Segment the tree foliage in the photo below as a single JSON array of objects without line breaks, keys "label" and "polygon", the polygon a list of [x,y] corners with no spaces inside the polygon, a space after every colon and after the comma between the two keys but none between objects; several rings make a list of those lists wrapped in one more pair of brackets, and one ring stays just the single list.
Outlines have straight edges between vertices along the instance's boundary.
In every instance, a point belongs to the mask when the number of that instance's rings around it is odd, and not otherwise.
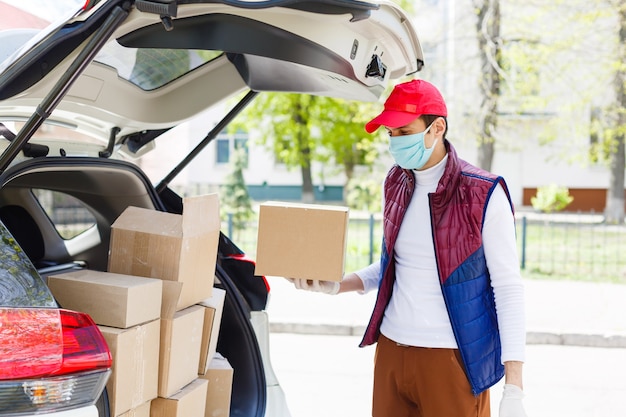
[{"label": "tree foliage", "polygon": [[300,169],[302,177],[302,201],[307,202],[314,202],[313,183],[315,179],[312,167],[315,162],[322,163],[327,174],[337,174],[337,166],[342,167],[347,181],[351,179],[357,165],[372,165],[378,156],[378,145],[382,137],[378,134],[370,135],[365,132],[364,125],[374,113],[374,104],[348,101],[326,97],[313,96],[304,94],[261,93],[230,127],[230,129],[241,129],[251,125],[251,121],[261,121],[253,127],[261,135],[260,142],[272,152],[277,162],[282,163],[290,169]]}]

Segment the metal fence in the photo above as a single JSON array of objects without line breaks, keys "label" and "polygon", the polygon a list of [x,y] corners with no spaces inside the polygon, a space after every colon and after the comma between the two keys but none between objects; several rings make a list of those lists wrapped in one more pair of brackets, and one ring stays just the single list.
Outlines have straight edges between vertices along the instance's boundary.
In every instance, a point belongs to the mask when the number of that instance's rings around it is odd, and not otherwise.
[{"label": "metal fence", "polygon": [[[528,212],[519,214],[516,219],[516,227],[520,265],[524,276],[548,276],[556,278],[571,278],[580,280],[599,281],[626,282],[626,226],[604,224],[601,216],[590,214],[543,214]],[[382,232],[380,216],[371,215],[355,215],[351,213],[348,231],[346,265],[346,272],[364,267],[379,258]],[[257,220],[252,220],[244,230],[233,230],[232,223],[227,220],[223,223],[223,230],[231,236],[241,249],[254,258],[256,247]]]},{"label": "metal fence", "polygon": [[567,277],[591,281],[606,281],[626,283],[626,227],[622,225],[612,225],[604,223],[602,216],[590,214],[556,214],[544,215],[528,214],[517,218],[518,242],[521,266],[525,273],[532,274],[550,275],[556,277]]}]

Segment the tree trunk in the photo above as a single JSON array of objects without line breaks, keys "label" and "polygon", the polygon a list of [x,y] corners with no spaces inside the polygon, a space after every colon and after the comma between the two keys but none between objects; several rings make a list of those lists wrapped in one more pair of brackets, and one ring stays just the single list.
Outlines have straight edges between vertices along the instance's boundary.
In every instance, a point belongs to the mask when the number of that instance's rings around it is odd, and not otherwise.
[{"label": "tree trunk", "polygon": [[302,202],[307,204],[311,204],[315,202],[315,196],[313,186],[311,168],[310,169],[310,162],[307,166],[303,165],[301,166],[302,180]]},{"label": "tree trunk", "polygon": [[[302,202],[308,204],[314,203],[315,199],[311,167],[311,150],[309,145],[307,136],[301,132],[298,139],[300,142],[300,148],[302,156],[301,170],[302,180]],[[303,122],[302,129],[306,129],[308,127]]]},{"label": "tree trunk", "polygon": [[[625,133],[626,129],[626,114],[624,109],[626,109],[626,71],[622,64],[616,72],[615,81],[616,102],[617,116],[615,120],[618,125],[613,128],[616,132],[614,139],[614,152],[611,156],[610,167],[610,180],[605,209],[605,222],[613,224],[622,224],[625,219],[625,202],[624,193],[626,158]],[[626,2],[622,2],[618,9],[619,26],[618,62],[624,63],[626,59]]]},{"label": "tree trunk", "polygon": [[479,80],[480,96],[480,104],[478,117],[479,131],[477,140],[478,144],[478,166],[486,170],[491,170],[492,163],[495,151],[495,132],[497,124],[498,99],[500,94],[501,48],[500,29],[501,17],[499,0],[480,0],[475,3],[477,11],[477,19],[476,28],[481,60],[481,76]]},{"label": "tree trunk", "polygon": [[344,164],[344,171],[346,178],[345,182],[344,183],[342,194],[342,202],[343,204],[347,204],[348,185],[350,184],[352,177],[353,179],[354,173],[355,163],[350,162]]},{"label": "tree trunk", "polygon": [[624,135],[622,134],[615,138],[616,145],[615,152],[611,157],[609,190],[608,188],[605,212],[605,222],[612,224],[622,224],[624,221],[625,213],[624,204],[625,206],[624,189],[625,150]]},{"label": "tree trunk", "polygon": [[[294,120],[299,127],[297,133],[298,148],[301,154],[301,158],[300,163],[302,180],[301,193],[301,202],[308,204],[314,203],[315,198],[311,168],[312,158],[312,151],[309,142],[309,135],[307,121],[303,116],[306,112],[302,109],[306,106],[297,98],[294,110]],[[312,104],[314,100],[313,98],[309,104]]]}]

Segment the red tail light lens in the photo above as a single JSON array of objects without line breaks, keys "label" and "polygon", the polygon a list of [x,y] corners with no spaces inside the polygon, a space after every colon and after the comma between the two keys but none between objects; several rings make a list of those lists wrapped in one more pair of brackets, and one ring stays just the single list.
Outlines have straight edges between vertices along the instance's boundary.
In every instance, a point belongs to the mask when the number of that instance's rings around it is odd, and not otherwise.
[{"label": "red tail light lens", "polygon": [[111,355],[105,340],[97,327],[88,315],[67,310],[39,308],[0,308],[0,417],[26,415],[69,410],[94,404],[100,396],[110,374]]},{"label": "red tail light lens", "polygon": [[105,369],[111,367],[111,354],[105,341],[97,327],[88,315],[67,310],[30,308],[24,309],[0,308],[0,380],[18,379],[67,374],[89,370]]},{"label": "red tail light lens", "polygon": [[62,333],[60,315],[59,310],[43,309],[0,309],[0,380],[13,379],[49,374],[59,369],[62,362],[63,352]]},{"label": "red tail light lens", "polygon": [[107,344],[100,331],[89,315],[66,310],[60,310],[63,333],[63,363],[61,368],[53,374],[59,375],[89,370],[103,369],[110,368],[112,363],[112,358]]}]

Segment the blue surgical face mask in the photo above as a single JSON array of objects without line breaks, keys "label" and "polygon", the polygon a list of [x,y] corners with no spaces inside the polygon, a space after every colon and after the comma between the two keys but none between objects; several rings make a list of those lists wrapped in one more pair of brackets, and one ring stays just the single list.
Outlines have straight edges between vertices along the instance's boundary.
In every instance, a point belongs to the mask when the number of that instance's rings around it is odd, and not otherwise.
[{"label": "blue surgical face mask", "polygon": [[422,132],[415,134],[390,137],[389,149],[391,154],[396,162],[401,168],[408,169],[420,169],[428,162],[438,140],[435,140],[431,148],[426,148],[424,141],[425,134],[430,130],[431,124]]}]

